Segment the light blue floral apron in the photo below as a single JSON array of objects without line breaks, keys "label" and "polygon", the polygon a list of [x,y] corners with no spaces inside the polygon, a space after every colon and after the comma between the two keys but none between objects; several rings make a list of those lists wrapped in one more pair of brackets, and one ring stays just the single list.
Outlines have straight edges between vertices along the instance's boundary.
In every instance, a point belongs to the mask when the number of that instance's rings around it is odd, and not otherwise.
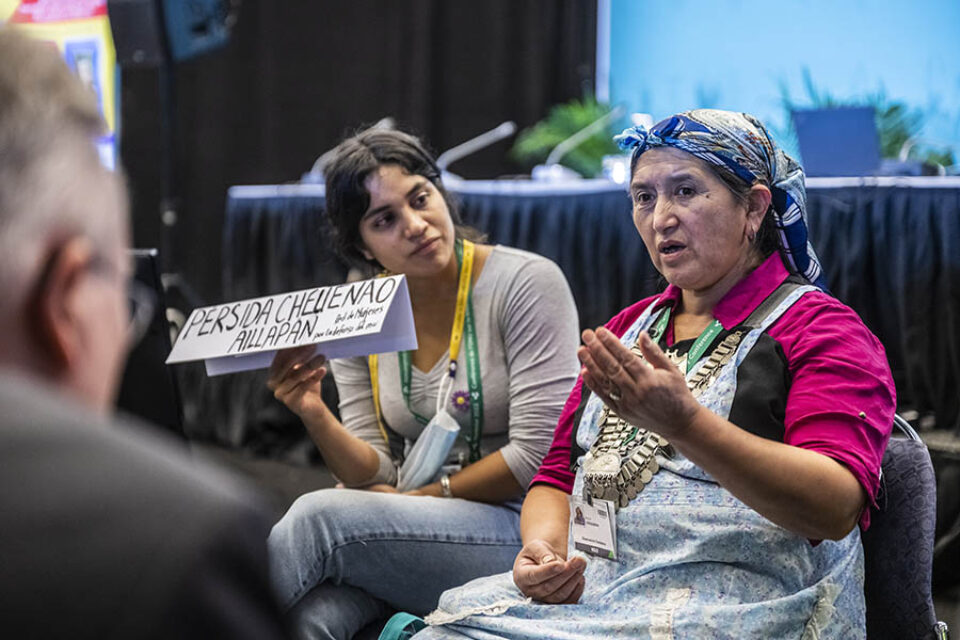
[{"label": "light blue floral apron", "polygon": [[[832,639],[864,638],[863,559],[858,527],[841,541],[824,541],[816,545],[773,524],[714,482],[704,471],[678,453],[671,460],[657,454],[661,470],[639,496],[617,514],[618,559],[614,561],[588,556],[584,593],[578,605],[547,605],[526,599],[515,586],[509,573],[482,578],[442,594],[438,610],[426,619],[432,626],[415,636],[419,639],[440,638],[582,639],[649,638],[653,640],[721,638]],[[744,337],[733,359],[699,397],[701,404],[721,416],[728,417],[736,389],[737,369],[763,332],[791,305],[813,287],[799,287]],[[597,435],[602,403],[594,394],[588,401],[577,429],[577,443],[587,451]],[[632,347],[640,332],[654,324],[650,306],[624,335],[621,342]],[[574,493],[582,492],[582,472],[577,472]]]}]

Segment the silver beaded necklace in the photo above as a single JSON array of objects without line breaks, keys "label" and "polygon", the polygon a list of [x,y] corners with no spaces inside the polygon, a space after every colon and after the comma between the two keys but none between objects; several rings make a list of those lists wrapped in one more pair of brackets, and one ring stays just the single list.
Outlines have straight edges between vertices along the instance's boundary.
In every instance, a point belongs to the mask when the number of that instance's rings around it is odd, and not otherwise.
[{"label": "silver beaded necklace", "polygon": [[[673,455],[672,448],[666,438],[650,430],[629,424],[610,407],[605,404],[599,420],[600,428],[596,439],[583,459],[584,482],[584,497],[589,502],[595,497],[613,502],[617,510],[624,507],[639,494],[660,469],[655,455],[659,452],[668,457]],[[739,329],[730,333],[718,344],[693,376],[687,379],[687,386],[696,399],[712,382],[721,369],[731,358],[746,332]],[[686,362],[686,356],[676,356],[676,349],[669,349],[666,354],[682,371]],[[644,359],[637,343],[630,349],[634,354]]]}]

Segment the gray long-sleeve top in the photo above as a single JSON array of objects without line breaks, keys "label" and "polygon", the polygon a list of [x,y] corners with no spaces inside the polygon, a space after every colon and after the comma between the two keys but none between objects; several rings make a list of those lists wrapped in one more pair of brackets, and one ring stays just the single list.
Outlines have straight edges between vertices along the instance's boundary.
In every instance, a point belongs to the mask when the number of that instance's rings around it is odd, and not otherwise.
[{"label": "gray long-sleeve top", "polygon": [[[532,253],[495,245],[475,283],[472,298],[480,360],[483,397],[483,428],[480,448],[484,456],[499,449],[519,485],[526,487],[534,476],[551,443],[562,408],[580,370],[576,352],[579,342],[577,313],[570,289],[562,272],[552,261]],[[397,484],[396,464],[377,426],[367,358],[352,358],[332,361],[332,372],[339,391],[341,421],[349,431],[372,445],[378,453],[381,467],[371,483]],[[401,393],[397,353],[380,355],[379,366],[381,406],[387,425],[411,443],[424,429],[407,408]],[[434,415],[439,382],[448,370],[449,351],[427,373],[412,367],[410,396],[411,408],[422,416]],[[461,347],[452,397],[446,408],[462,427],[460,440],[471,428],[467,389],[466,349]]]}]

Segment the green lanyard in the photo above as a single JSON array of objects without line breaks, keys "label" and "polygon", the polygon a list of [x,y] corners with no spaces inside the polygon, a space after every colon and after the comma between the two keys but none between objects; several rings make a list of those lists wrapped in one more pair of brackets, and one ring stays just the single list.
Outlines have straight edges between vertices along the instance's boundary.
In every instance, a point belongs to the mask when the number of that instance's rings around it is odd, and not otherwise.
[{"label": "green lanyard", "polygon": [[[686,362],[686,374],[690,372],[703,355],[704,352],[714,340],[718,334],[722,332],[724,327],[715,318],[704,330],[695,341],[688,352]],[[651,334],[654,343],[659,343],[666,331],[671,317],[672,308],[668,305],[660,314]]]},{"label": "green lanyard", "polygon": [[[460,277],[454,323],[451,333],[449,375],[451,379],[455,378],[461,337],[466,349],[466,358],[471,426],[471,434],[465,437],[469,447],[469,459],[471,463],[481,459],[480,444],[483,422],[483,395],[480,371],[479,352],[472,306],[472,293],[470,284],[474,253],[474,245],[468,241],[457,241],[455,246],[456,256]],[[411,409],[410,392],[412,372],[412,359],[409,351],[400,351],[398,355],[398,360],[402,394],[407,408],[419,423],[426,426],[430,420]]]}]

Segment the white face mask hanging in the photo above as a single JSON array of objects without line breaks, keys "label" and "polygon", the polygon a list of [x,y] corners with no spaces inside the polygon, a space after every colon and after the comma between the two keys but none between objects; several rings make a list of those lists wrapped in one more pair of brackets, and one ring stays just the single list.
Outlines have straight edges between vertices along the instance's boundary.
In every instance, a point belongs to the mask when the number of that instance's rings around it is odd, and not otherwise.
[{"label": "white face mask hanging", "polygon": [[436,413],[426,426],[414,444],[399,470],[397,489],[401,492],[413,490],[437,480],[460,430],[459,424],[444,408],[451,398],[454,377],[445,374],[440,381],[437,397]]},{"label": "white face mask hanging", "polygon": [[[457,369],[457,361],[462,338],[466,340],[468,363],[473,362],[475,366],[468,366],[468,386],[470,391],[472,435],[468,440],[470,444],[470,461],[474,462],[480,458],[479,442],[482,431],[482,388],[479,376],[479,355],[470,299],[475,245],[467,240],[458,240],[455,249],[459,269],[457,301],[449,351],[450,361],[448,373],[441,379],[438,390],[435,414],[429,421],[412,411],[408,394],[412,365],[409,352],[399,352],[401,385],[407,407],[425,427],[406,457],[398,473],[398,492],[410,491],[436,481],[442,473],[450,451],[460,432],[459,424],[444,408],[450,400]],[[385,441],[390,442],[383,420],[379,402],[378,367],[378,356],[374,354],[368,357],[374,403],[378,424]]]}]

